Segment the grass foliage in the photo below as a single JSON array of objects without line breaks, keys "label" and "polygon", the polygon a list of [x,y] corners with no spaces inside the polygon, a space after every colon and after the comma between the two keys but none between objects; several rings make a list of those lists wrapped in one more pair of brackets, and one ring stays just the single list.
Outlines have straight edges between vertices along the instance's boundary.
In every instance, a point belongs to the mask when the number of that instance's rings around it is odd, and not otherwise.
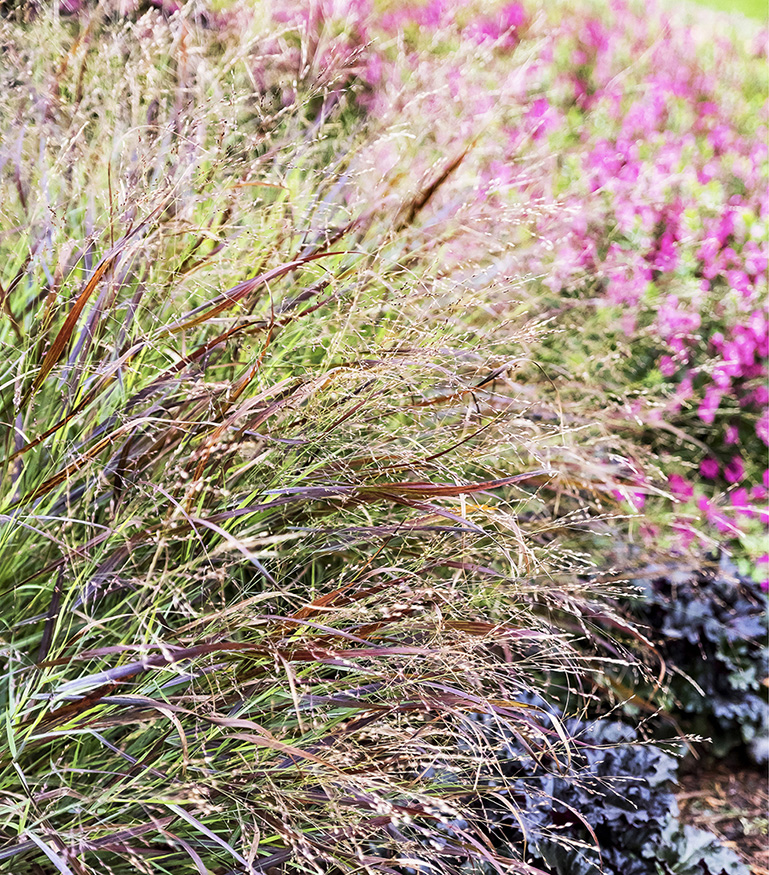
[{"label": "grass foliage", "polygon": [[452,227],[414,225],[422,208],[455,167],[441,166],[407,197],[395,196],[399,182],[359,208],[369,144],[357,103],[340,88],[350,63],[320,65],[320,48],[295,29],[278,34],[263,15],[215,28],[194,3],[169,20],[156,10],[131,17],[102,2],[73,20],[52,4],[5,11],[3,21],[0,289],[2,500],[0,508],[0,698],[5,716],[0,738],[0,869],[17,873],[394,872],[419,858],[448,873],[470,858],[494,858],[467,812],[491,753],[465,716],[485,713],[514,731],[524,749],[557,763],[570,751],[562,725],[516,697],[557,677],[573,709],[579,708],[578,682],[603,672],[601,660],[575,651],[572,639],[591,635],[575,573],[589,566],[578,548],[595,500],[593,531],[608,533],[599,431],[580,423],[595,473],[575,462],[583,446],[551,402],[537,407],[510,375],[542,326],[519,320],[480,338],[462,316],[483,313],[477,291],[440,272]]}]

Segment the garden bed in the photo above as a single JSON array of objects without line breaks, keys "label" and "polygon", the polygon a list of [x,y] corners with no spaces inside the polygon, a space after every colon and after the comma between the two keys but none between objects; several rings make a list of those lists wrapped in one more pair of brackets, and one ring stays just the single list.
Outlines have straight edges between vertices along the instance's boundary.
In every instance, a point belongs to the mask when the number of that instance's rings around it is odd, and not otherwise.
[{"label": "garden bed", "polygon": [[[766,42],[758,27],[631,2],[371,3],[361,0],[254,2],[150,0],[8,0],[0,5],[0,697],[0,865],[17,874],[293,873],[529,872],[527,858],[561,875],[608,873],[741,875],[766,819],[748,756],[766,758],[769,390]],[[684,775],[681,823],[675,795],[681,745],[735,759]]]}]

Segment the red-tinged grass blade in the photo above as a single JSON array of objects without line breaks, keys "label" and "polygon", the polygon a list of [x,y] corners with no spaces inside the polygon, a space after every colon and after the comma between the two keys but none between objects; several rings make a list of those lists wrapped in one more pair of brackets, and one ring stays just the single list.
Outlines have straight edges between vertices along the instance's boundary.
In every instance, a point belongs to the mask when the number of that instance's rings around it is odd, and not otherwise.
[{"label": "red-tinged grass blade", "polygon": [[108,251],[100,260],[66,317],[62,327],[54,339],[41,364],[33,383],[22,399],[20,407],[25,407],[29,400],[40,388],[64,352],[85,306],[103,277],[115,264],[126,246],[146,229],[158,214],[167,205],[167,200],[152,211],[146,218],[114,245]]},{"label": "red-tinged grass blade", "polygon": [[76,461],[46,480],[38,486],[12,504],[11,508],[20,507],[37,499],[66,482],[74,475],[86,468],[89,462],[96,457],[106,448],[115,443],[118,438],[125,434],[130,433],[144,421],[140,419],[125,426],[120,427],[106,437],[98,441],[91,447]]},{"label": "red-tinged grass blade", "polygon": [[32,851],[36,848],[39,848],[39,845],[31,840],[27,840],[4,848],[0,848],[0,862],[11,859],[15,857]]},{"label": "red-tinged grass blade", "polygon": [[286,263],[242,282],[208,302],[194,309],[180,322],[168,326],[160,330],[173,334],[204,323],[250,295],[259,288],[267,285],[274,280],[289,274],[312,262],[325,258],[348,253],[335,251],[333,252],[315,252]]},{"label": "red-tinged grass blade", "polygon": [[[331,606],[342,607],[377,595],[389,585],[383,584],[360,588],[360,581],[356,579],[346,585],[319,597],[293,614],[291,620],[305,619]],[[349,593],[357,587],[355,592]]]},{"label": "red-tinged grass blade", "polygon": [[[79,415],[114,382],[118,374],[132,359],[149,345],[151,341],[145,341],[134,345],[116,360],[110,363],[107,370],[98,381],[68,414],[35,438],[24,445],[8,457],[7,462],[10,462],[34,448],[72,421]],[[245,330],[254,329],[253,325],[244,324],[235,326],[203,344],[158,376],[149,387],[145,388],[142,393],[145,398],[152,386],[160,385],[172,376],[180,372],[192,363],[201,359],[218,346],[223,344]],[[316,307],[322,306],[323,302],[295,316],[285,318],[281,324],[287,324],[291,319],[300,317],[314,311]],[[248,381],[245,381],[235,398],[246,388]]]},{"label": "red-tinged grass blade", "polygon": [[295,501],[321,501],[345,496],[348,500],[365,502],[374,500],[383,501],[390,501],[443,516],[481,533],[482,529],[463,517],[458,516],[434,505],[420,503],[411,499],[434,497],[457,497],[463,495],[484,492],[525,481],[534,480],[553,474],[545,469],[537,469],[532,471],[504,478],[460,485],[410,481],[352,486],[347,485],[294,487],[268,490],[268,494],[277,494],[285,497],[274,502],[285,504]]},{"label": "red-tinged grass blade", "polygon": [[451,158],[439,172],[410,203],[406,205],[400,217],[396,218],[396,231],[401,231],[413,223],[417,216],[427,205],[436,193],[462,163],[472,147],[468,146],[452,159]]},{"label": "red-tinged grass blade", "polygon": [[537,469],[508,477],[462,485],[450,484],[436,484],[428,482],[409,482],[383,483],[370,487],[364,486],[358,488],[358,492],[365,494],[369,489],[381,495],[397,495],[421,497],[455,497],[461,495],[487,491],[498,488],[537,478],[551,473],[544,469]]},{"label": "red-tinged grass blade", "polygon": [[[231,641],[220,641],[185,647],[163,647],[163,652],[66,683],[58,688],[57,695],[61,697],[70,697],[79,690],[97,688],[122,683],[144,672],[213,654],[230,654],[251,657],[269,657],[276,651],[265,643],[260,645]],[[378,646],[362,648],[339,648],[331,649],[321,646],[287,648],[282,646],[278,651],[287,662],[334,663],[341,658],[350,659],[375,657],[428,656],[432,653],[428,648],[405,646]],[[97,650],[74,656],[50,659],[40,664],[41,668],[68,664],[74,660],[90,659],[101,653]],[[92,694],[82,698],[91,700]]]},{"label": "red-tinged grass blade", "polygon": [[117,378],[119,371],[129,363],[131,359],[146,347],[148,343],[144,342],[133,346],[116,360],[109,365],[97,382],[68,414],[42,433],[24,445],[10,456],[7,461],[10,462],[25,454],[72,421],[85,410],[101,394],[112,385]]}]

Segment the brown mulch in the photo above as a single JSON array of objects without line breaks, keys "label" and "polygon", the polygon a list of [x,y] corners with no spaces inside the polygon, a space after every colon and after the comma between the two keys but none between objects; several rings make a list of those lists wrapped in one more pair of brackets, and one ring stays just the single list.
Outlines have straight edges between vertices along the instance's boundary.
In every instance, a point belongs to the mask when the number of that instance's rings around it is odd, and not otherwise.
[{"label": "brown mulch", "polygon": [[718,836],[726,846],[731,847],[750,867],[753,875],[769,875],[769,834],[768,830],[769,804],[769,784],[767,770],[743,762],[726,761],[713,764],[703,763],[691,764],[680,780],[680,790],[677,795],[683,822],[712,832]]}]

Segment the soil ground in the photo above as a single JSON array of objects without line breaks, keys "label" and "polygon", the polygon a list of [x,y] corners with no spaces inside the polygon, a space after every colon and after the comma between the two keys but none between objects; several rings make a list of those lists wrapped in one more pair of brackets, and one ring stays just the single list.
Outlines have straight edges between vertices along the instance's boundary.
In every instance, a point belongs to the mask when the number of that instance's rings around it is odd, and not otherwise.
[{"label": "soil ground", "polygon": [[733,848],[751,868],[752,875],[769,875],[769,788],[766,769],[747,765],[743,762],[727,761],[714,764],[696,765],[681,777],[678,798],[683,822],[714,832],[729,847]]}]

